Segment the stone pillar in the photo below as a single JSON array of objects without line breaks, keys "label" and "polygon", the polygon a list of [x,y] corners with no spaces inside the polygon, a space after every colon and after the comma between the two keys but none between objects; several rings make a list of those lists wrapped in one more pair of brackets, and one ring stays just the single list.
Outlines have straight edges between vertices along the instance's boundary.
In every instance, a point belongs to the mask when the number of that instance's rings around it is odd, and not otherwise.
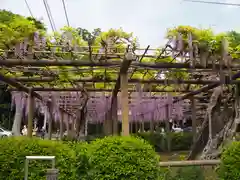
[{"label": "stone pillar", "polygon": [[48,169],[46,175],[46,180],[58,180],[58,176],[59,172],[57,169]]}]

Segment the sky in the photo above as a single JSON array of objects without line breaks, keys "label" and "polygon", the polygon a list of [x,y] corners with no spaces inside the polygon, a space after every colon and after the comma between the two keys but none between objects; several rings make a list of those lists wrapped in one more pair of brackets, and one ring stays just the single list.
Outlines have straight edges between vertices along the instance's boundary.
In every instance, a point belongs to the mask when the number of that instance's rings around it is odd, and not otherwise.
[{"label": "sky", "polygon": [[[73,27],[79,27],[91,30],[95,28],[100,28],[103,30],[107,30],[111,28],[123,28],[124,31],[128,32],[132,32],[138,37],[141,47],[145,47],[149,45],[153,48],[159,47],[165,43],[165,36],[167,29],[179,25],[189,25],[202,28],[212,28],[214,31],[219,32],[230,30],[240,30],[240,25],[237,19],[240,15],[240,7],[205,4],[185,2],[181,0],[65,0],[70,24]],[[67,24],[63,7],[62,0],[48,0],[48,1],[57,29],[59,29]],[[26,16],[30,16],[30,14],[24,0],[0,0],[0,9],[4,9]],[[51,30],[50,25],[44,5],[43,0],[27,0],[34,17],[38,19],[42,18],[47,27]],[[213,1],[233,3],[240,3],[240,0],[211,0]]]}]

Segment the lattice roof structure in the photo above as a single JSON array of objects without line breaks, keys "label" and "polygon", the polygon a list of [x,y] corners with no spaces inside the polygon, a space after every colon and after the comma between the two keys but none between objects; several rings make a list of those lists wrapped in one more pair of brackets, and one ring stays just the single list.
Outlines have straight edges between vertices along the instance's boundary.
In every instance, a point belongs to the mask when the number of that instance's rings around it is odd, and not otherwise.
[{"label": "lattice roof structure", "polygon": [[[112,47],[71,47],[69,44],[65,45],[47,45],[44,38],[34,38],[34,46],[30,47],[27,40],[19,44],[13,49],[2,52],[0,61],[1,71],[0,79],[6,83],[13,87],[12,91],[23,91],[27,93],[31,90],[36,98],[43,100],[42,96],[48,96],[45,94],[58,94],[58,106],[64,111],[72,115],[77,113],[76,102],[65,100],[76,98],[71,95],[74,92],[78,92],[79,99],[83,98],[81,94],[92,92],[94,97],[98,98],[98,94],[112,97],[117,96],[120,86],[120,75],[127,73],[128,77],[128,93],[131,100],[137,97],[134,93],[147,92],[149,99],[160,97],[169,92],[175,93],[171,96],[178,96],[172,103],[187,99],[202,92],[207,91],[221,84],[232,84],[239,83],[238,78],[239,74],[232,75],[240,69],[240,64],[230,64],[223,62],[223,60],[218,61],[209,57],[203,61],[200,53],[194,51],[193,41],[189,40],[187,49],[180,47],[175,48],[169,41],[163,49],[150,49],[150,45],[146,48],[134,48],[128,45],[125,49]],[[177,76],[180,72],[185,72],[188,77]],[[216,79],[209,79],[209,74]],[[176,76],[168,75],[175,72]],[[60,95],[60,92],[65,92],[65,95]],[[228,59],[227,54],[223,58]],[[81,103],[77,104],[81,107]]]}]

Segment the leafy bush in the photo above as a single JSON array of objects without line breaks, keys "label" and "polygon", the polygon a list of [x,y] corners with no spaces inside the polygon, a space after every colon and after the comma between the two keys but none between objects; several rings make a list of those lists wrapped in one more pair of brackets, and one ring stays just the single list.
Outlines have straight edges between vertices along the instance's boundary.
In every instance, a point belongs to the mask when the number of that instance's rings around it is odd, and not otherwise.
[{"label": "leafy bush", "polygon": [[176,172],[172,172],[170,169],[167,174],[166,176],[165,174],[165,180],[203,180],[205,179],[203,171],[201,168],[202,167],[191,166],[187,166],[189,167],[183,167],[179,168]]},{"label": "leafy bush", "polygon": [[171,135],[171,147],[173,151],[189,150],[191,147],[193,141],[193,137],[192,133],[184,132],[182,133],[173,133],[169,134]]},{"label": "leafy bush", "polygon": [[[75,162],[76,164],[75,156],[75,152],[67,145],[56,141],[44,140],[33,138],[32,139],[24,137],[16,137],[14,138],[5,138],[0,140],[0,179],[7,180],[15,180],[24,179],[24,172],[25,156],[29,156],[33,155],[37,156],[42,155],[46,155],[56,156],[56,168],[59,169],[60,177],[59,175],[59,180],[76,180],[76,173]],[[39,180],[46,179],[45,173],[47,168],[51,168],[51,162],[47,161],[33,160],[29,164],[29,180]]]},{"label": "leafy bush", "polygon": [[87,153],[89,144],[88,143],[80,142],[74,141],[76,142],[68,142],[69,147],[75,151],[76,155],[76,163],[75,165],[77,173],[77,179],[85,179],[83,178],[88,176],[87,175],[89,167],[89,157],[87,157]]},{"label": "leafy bush", "polygon": [[158,156],[149,144],[144,141],[144,140],[132,137],[117,137],[113,136],[111,137],[106,137],[102,139],[98,139],[88,144],[87,151],[85,151],[87,156],[89,165],[88,170],[86,175],[81,175],[82,179],[95,180],[101,179],[112,180],[123,180],[127,179],[132,180],[151,180],[158,179],[159,173],[159,165],[158,167],[159,160]]},{"label": "leafy bush", "polygon": [[235,180],[239,180],[240,178],[240,142],[238,141],[239,142],[234,142],[229,145],[223,152],[222,156],[221,157],[221,164],[218,170],[219,177],[220,177],[224,180],[230,179]]},{"label": "leafy bush", "polygon": [[[192,134],[192,133],[183,132],[185,133],[170,133],[171,139],[171,149],[174,151],[180,151],[189,150],[191,146],[193,137]],[[146,132],[142,133],[138,133],[136,134],[137,136],[142,138],[149,142],[155,149],[157,152],[161,152],[167,150],[167,143],[166,136],[160,133],[156,132],[153,133],[149,132]]]}]

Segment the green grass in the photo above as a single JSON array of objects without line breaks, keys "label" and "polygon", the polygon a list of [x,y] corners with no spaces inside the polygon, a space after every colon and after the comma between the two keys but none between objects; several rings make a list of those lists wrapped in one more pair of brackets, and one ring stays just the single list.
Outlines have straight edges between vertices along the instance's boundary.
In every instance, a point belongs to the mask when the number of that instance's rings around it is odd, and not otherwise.
[{"label": "green grass", "polygon": [[159,153],[161,160],[162,161],[176,161],[185,160],[189,153],[189,151],[176,151],[174,152],[163,152]]}]

